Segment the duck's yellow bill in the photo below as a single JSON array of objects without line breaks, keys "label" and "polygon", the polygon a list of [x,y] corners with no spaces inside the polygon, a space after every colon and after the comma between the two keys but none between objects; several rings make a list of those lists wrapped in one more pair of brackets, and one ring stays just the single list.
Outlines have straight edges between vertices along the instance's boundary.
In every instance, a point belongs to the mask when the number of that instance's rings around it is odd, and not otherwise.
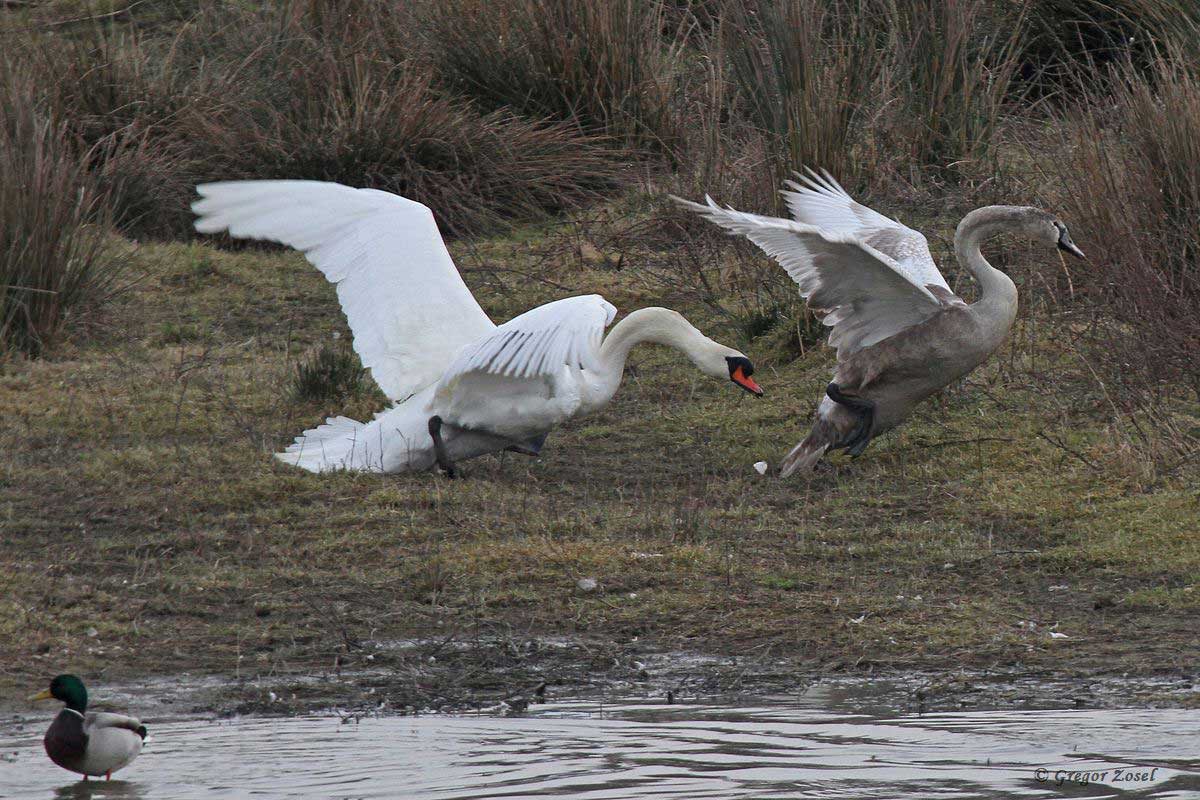
[{"label": "duck's yellow bill", "polygon": [[29,697],[28,700],[34,702],[52,699],[54,699],[49,689],[47,689]]}]

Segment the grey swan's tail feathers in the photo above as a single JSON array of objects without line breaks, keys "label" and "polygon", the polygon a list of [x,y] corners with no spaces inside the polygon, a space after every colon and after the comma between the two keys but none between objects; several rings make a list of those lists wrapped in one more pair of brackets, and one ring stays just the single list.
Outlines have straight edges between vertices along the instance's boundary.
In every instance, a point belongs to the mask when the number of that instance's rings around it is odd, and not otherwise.
[{"label": "grey swan's tail feathers", "polygon": [[832,442],[826,438],[823,429],[823,421],[818,420],[810,434],[787,454],[781,462],[779,468],[779,477],[786,478],[798,470],[811,471],[829,449]]},{"label": "grey swan's tail feathers", "polygon": [[780,478],[786,478],[799,470],[811,471],[826,453],[846,446],[852,433],[859,422],[859,418],[827,396],[819,404],[810,433],[786,455],[780,464],[779,472]]}]

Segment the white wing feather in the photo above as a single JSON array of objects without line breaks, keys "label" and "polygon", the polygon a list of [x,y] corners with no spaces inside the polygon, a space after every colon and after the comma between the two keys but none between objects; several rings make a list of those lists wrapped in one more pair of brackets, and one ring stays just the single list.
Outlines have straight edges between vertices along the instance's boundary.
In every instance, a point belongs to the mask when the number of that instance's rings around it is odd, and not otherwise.
[{"label": "white wing feather", "polygon": [[804,185],[791,180],[785,183],[794,190],[781,192],[796,222],[831,232],[850,235],[892,258],[899,266],[900,271],[917,286],[935,285],[950,290],[934,261],[924,235],[855,201],[829,173],[823,170],[819,174],[807,168],[807,174],[796,176]]},{"label": "white wing feather", "polygon": [[837,349],[840,358],[881,341],[927,319],[944,306],[924,285],[918,285],[894,258],[861,241],[851,233],[826,230],[792,221],[744,213],[718,206],[707,196],[707,206],[675,198],[679,202],[732,232],[746,236],[783,267],[798,285],[801,294],[813,309],[824,313],[823,323],[832,328],[828,343]]},{"label": "white wing feather", "polygon": [[228,231],[231,236],[279,242],[299,250],[337,287],[338,298],[353,335],[354,348],[386,396],[399,401],[439,379],[451,358],[463,347],[496,329],[462,280],[444,244],[430,210],[420,203],[386,192],[326,182],[281,180],[209,183],[196,187],[201,198],[191,206],[198,216],[195,227],[201,233]]},{"label": "white wing feather", "polygon": [[448,382],[465,373],[477,371],[522,378],[557,374],[564,365],[595,370],[603,332],[616,316],[616,308],[598,295],[586,295],[557,300],[530,310],[497,327],[491,335],[464,348],[447,370],[442,383]]}]

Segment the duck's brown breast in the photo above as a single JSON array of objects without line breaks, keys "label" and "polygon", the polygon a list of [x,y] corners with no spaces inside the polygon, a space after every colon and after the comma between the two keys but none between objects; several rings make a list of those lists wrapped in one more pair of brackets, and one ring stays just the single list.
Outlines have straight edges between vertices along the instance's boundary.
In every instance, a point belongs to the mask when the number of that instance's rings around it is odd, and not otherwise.
[{"label": "duck's brown breast", "polygon": [[44,746],[48,756],[56,764],[71,771],[82,772],[82,765],[86,752],[87,738],[83,728],[83,717],[74,711],[64,708],[56,717],[44,736]]}]

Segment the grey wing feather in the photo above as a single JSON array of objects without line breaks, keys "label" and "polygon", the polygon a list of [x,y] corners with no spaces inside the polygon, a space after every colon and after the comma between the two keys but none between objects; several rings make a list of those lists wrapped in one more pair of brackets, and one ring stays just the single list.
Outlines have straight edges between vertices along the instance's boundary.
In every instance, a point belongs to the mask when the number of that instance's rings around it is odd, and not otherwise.
[{"label": "grey wing feather", "polygon": [[927,319],[944,305],[925,284],[917,284],[895,259],[861,240],[849,232],[823,229],[792,221],[749,214],[718,206],[709,197],[707,206],[675,198],[679,202],[732,232],[746,236],[783,267],[798,285],[801,294],[813,309],[824,314],[823,323],[832,328],[829,341],[842,357],[883,340]]},{"label": "grey wing feather", "polygon": [[920,286],[932,284],[950,289],[932,257],[924,235],[855,201],[827,171],[816,172],[806,167],[805,174],[796,173],[797,181],[785,181],[790,190],[781,192],[795,221],[825,230],[852,235],[893,259],[912,282]]}]

